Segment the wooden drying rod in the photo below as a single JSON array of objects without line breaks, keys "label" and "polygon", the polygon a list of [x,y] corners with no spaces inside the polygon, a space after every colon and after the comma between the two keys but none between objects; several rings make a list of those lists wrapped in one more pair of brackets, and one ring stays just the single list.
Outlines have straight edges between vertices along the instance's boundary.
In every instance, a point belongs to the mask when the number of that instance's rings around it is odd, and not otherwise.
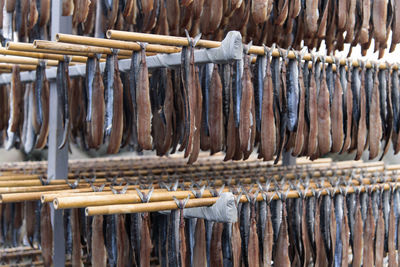
[{"label": "wooden drying rod", "polygon": [[[84,193],[88,195],[103,195],[111,194],[111,189],[107,186],[111,183],[102,183],[97,181],[93,184],[98,187],[104,184],[106,185],[101,193],[92,192],[94,191],[87,183],[79,184],[77,189],[72,189],[67,185],[30,186],[20,187],[8,187],[0,188],[0,202],[16,202],[36,200],[40,199],[44,202],[52,201],[61,195],[64,195],[70,193],[77,196],[77,193]],[[254,184],[254,178],[238,178],[230,181],[230,186],[236,186],[238,181],[242,184],[246,186]],[[341,176],[341,179],[356,179],[351,182],[356,183],[361,176],[357,174],[353,175],[350,175],[344,171],[340,170],[335,173]],[[367,169],[361,178],[366,179],[372,179],[366,177],[373,177],[373,173],[376,172],[376,169]],[[213,186],[220,187],[226,183],[226,179],[215,179],[213,182]],[[313,172],[312,177],[317,178],[321,177],[321,172]],[[130,185],[126,188],[129,190],[134,190],[140,186],[136,185]],[[193,182],[180,182],[187,188],[191,186]],[[264,184],[267,180],[264,177],[259,177],[258,181]],[[123,189],[125,185],[115,186],[114,189],[119,190]],[[154,186],[156,190],[161,190],[159,184],[155,184]],[[207,185],[207,182],[201,180],[200,185]],[[362,180],[367,184],[371,180]],[[306,173],[302,178],[308,177]],[[313,185],[313,182],[309,183]],[[328,187],[330,184],[326,184]]]},{"label": "wooden drying rod", "polygon": [[[282,174],[283,173],[273,173],[269,174],[264,172],[264,178],[262,174],[258,175],[260,179],[265,180],[265,175],[267,175],[271,178],[276,179],[288,179],[305,178],[310,175],[314,177],[321,177],[325,176],[328,177],[336,175],[344,175],[346,172],[342,169],[331,169],[326,171],[316,170],[299,170],[298,172]],[[17,187],[39,186],[43,185],[42,184],[38,177],[37,179],[17,180],[0,181],[0,189],[4,188]],[[371,167],[367,169],[364,166],[363,170],[366,172],[373,172],[384,171],[384,167]],[[65,180],[51,180],[49,185],[67,185]],[[247,178],[246,179],[246,174],[239,173],[240,177],[245,183],[251,183],[251,178]],[[133,176],[129,176],[124,173],[123,177],[129,177],[133,181],[139,181],[141,177]],[[171,177],[168,175],[163,175],[160,177],[156,177],[166,181]],[[105,183],[108,181],[104,178],[97,178],[95,182],[101,182]],[[122,177],[118,176],[117,177],[116,181],[124,181]],[[81,180],[79,184],[87,184],[86,180]],[[356,173],[360,173],[362,169],[359,169],[354,171]],[[184,178],[184,174],[180,174],[179,179]],[[70,182],[74,182],[76,180],[72,178]],[[156,179],[153,183],[159,181]],[[114,177],[112,176],[107,178]],[[244,180],[248,179],[248,181]]]},{"label": "wooden drying rod", "polygon": [[[64,61],[64,55],[58,54],[40,53],[19,51],[2,48],[0,48],[0,54],[4,55],[8,55],[25,57],[43,59],[48,59],[53,60]],[[87,57],[79,56],[68,56],[69,60],[72,62],[77,62],[86,63],[87,59]]]},{"label": "wooden drying rod", "polygon": [[[342,186],[327,188],[309,189],[301,190],[279,191],[280,195],[275,192],[259,193],[256,197],[256,201],[264,201],[264,197],[269,200],[276,200],[281,198],[282,195],[285,198],[313,197],[315,193],[319,195],[338,194],[343,192],[348,193],[354,193],[358,190],[361,192],[365,192],[368,188],[372,191],[381,190],[390,190],[392,186],[396,186],[396,183],[386,183],[384,184],[363,185],[355,186]],[[175,201],[162,201],[158,202],[154,202],[133,204],[103,205],[105,206],[91,206],[86,208],[85,211],[86,216],[100,215],[121,214],[131,213],[154,212],[158,211],[179,209]],[[211,197],[207,198],[203,198],[189,199],[185,208],[202,207],[210,206],[216,203],[219,197]],[[240,198],[240,202],[248,202],[247,196],[243,195]]]},{"label": "wooden drying rod", "polygon": [[[109,191],[105,192],[77,193],[61,194],[54,198],[53,203],[55,209],[78,208],[82,208],[90,206],[117,205],[122,204],[142,203],[142,201],[136,191],[131,191],[124,194],[114,194]],[[185,199],[188,195],[192,198],[196,198],[192,191],[188,190],[171,191],[167,191],[164,189],[155,189],[150,199],[150,202],[156,202],[173,200],[173,196],[179,199]],[[360,178],[358,179],[351,179],[354,177],[347,177],[350,179],[345,182],[351,186],[370,185],[375,181],[371,178],[362,178],[359,176],[353,178]],[[330,182],[326,181],[322,181],[319,183],[311,182],[307,185],[309,189],[313,188],[314,189],[323,188],[327,189],[336,187]],[[268,192],[275,192],[276,190],[285,191],[289,189],[291,185],[288,183],[281,185],[277,189],[273,183],[271,183]],[[206,189],[203,193],[202,198],[207,198],[215,196],[210,190]],[[230,192],[232,188],[224,188],[222,192]],[[255,190],[259,187],[255,184],[249,186]],[[305,185],[300,185],[299,190],[306,190]],[[221,189],[220,186],[219,188],[215,188],[217,192]],[[395,178],[391,178],[391,182],[393,182]],[[396,178],[396,182],[400,180],[400,178]],[[148,192],[148,190],[143,190],[144,192]]]},{"label": "wooden drying rod", "polygon": [[[56,40],[57,42],[78,44],[83,45],[88,45],[102,47],[121,49],[128,50],[138,51],[141,49],[139,44],[132,42],[128,42],[101,38],[97,38],[67,34],[58,33],[56,36]],[[146,52],[163,53],[176,53],[182,50],[180,47],[173,46],[169,46],[153,44],[148,44],[146,48]]]},{"label": "wooden drying rod", "polygon": [[[3,63],[21,64],[32,65],[39,65],[40,61],[39,59],[22,57],[6,56],[0,56],[0,62]],[[46,60],[46,64],[50,66],[56,66],[58,65],[58,61],[52,60]]]},{"label": "wooden drying rod", "polygon": [[[166,45],[183,46],[187,46],[189,45],[188,41],[186,37],[168,36],[164,35],[150,34],[143,33],[122,31],[114,30],[108,30],[106,34],[107,38],[112,39],[128,41],[141,42],[156,43]],[[220,46],[221,42],[217,41],[205,40],[200,39],[196,46],[206,48],[216,48]],[[297,54],[292,50],[288,52],[284,49],[278,50],[279,49],[274,49],[271,54],[272,56],[277,57],[281,57],[280,51],[284,54],[288,53],[287,57],[290,59],[295,59]],[[316,57],[320,57],[324,58],[326,63],[335,63],[338,59],[341,65],[346,65],[347,60],[343,59],[337,58],[333,56],[323,56],[315,55]],[[265,50],[263,46],[258,46],[252,45],[247,53],[251,54],[260,55],[265,55]],[[371,68],[375,64],[379,64],[380,69],[387,69],[387,64],[385,63],[369,61],[364,61],[367,68]],[[303,57],[304,60],[309,61],[313,58],[313,53],[306,53]],[[352,60],[352,65],[355,67],[359,67],[359,61],[355,60]],[[393,68],[398,68],[398,66],[394,64]]]}]

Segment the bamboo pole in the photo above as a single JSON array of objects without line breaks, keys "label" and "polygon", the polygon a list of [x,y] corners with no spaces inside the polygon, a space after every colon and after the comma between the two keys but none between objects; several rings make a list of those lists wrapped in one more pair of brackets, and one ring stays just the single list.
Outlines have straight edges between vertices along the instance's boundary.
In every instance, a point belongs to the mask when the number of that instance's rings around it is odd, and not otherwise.
[{"label": "bamboo pole", "polygon": [[[141,50],[140,45],[136,43],[114,40],[100,38],[96,38],[83,36],[77,36],[75,35],[58,33],[56,36],[56,42],[70,43],[84,45],[90,45],[94,46],[112,48],[128,50],[139,51]],[[149,44],[146,48],[146,52],[167,53],[176,53],[181,51],[181,47],[172,46],[168,46]]]},{"label": "bamboo pole", "polygon": [[[133,193],[128,193],[120,195],[113,195],[105,193],[101,194],[94,193],[93,195],[86,195],[83,197],[79,194],[64,196],[59,196],[54,199],[53,204],[56,209],[77,208],[81,208],[91,206],[114,205],[136,203],[142,202],[137,193],[134,190]],[[179,199],[187,198],[188,194],[191,198],[195,197],[191,191],[184,190],[169,192],[162,192],[155,190],[149,202],[155,202],[173,200],[173,196]],[[348,180],[347,183],[352,186],[367,185],[371,185],[373,181],[371,178],[361,178],[361,180],[355,179]],[[324,181],[318,184],[312,181],[308,184],[308,188],[312,188],[317,189],[322,187],[326,189],[334,188],[334,185],[327,181]],[[268,190],[272,192],[278,189],[282,191],[285,191],[290,188],[290,183],[286,183],[277,188],[273,185],[271,185]],[[207,198],[214,196],[210,190],[204,190],[203,197]],[[300,185],[299,187],[302,191],[305,189],[304,185]],[[231,189],[225,188],[222,192],[229,192]],[[398,178],[391,181],[400,181],[400,178]],[[353,178],[360,178],[359,175]],[[218,191],[221,188],[214,188]],[[254,183],[253,187],[258,187]],[[354,177],[348,177],[349,179]]]},{"label": "bamboo pole", "polygon": [[[178,209],[177,205],[176,205],[175,201],[163,201],[161,202],[143,203],[131,205],[127,204],[123,205],[101,206],[91,207],[86,208],[85,211],[86,216],[101,215],[113,214],[130,213],[150,212],[168,210]],[[209,198],[189,199],[185,207],[188,208],[198,207],[209,206],[213,204],[217,201],[218,197]]]},{"label": "bamboo pole", "polygon": [[[144,42],[151,43],[166,45],[179,46],[189,46],[188,41],[186,37],[181,37],[162,35],[141,33],[135,32],[131,32],[112,30],[108,30],[106,34],[107,38],[112,39],[128,41]],[[197,44],[196,47],[212,48],[216,48],[220,46],[222,42],[205,40],[200,39]]]},{"label": "bamboo pole", "polygon": [[57,54],[68,55],[83,56],[88,57],[88,56],[92,57],[96,55],[93,53],[80,52],[72,51],[61,50],[41,49],[36,49],[32,43],[30,43],[12,42],[10,41],[6,43],[6,49],[9,50],[21,51],[30,52],[40,53]]},{"label": "bamboo pole", "polygon": [[[26,71],[36,70],[37,65],[28,65],[22,64],[24,65],[19,65],[21,71]],[[11,72],[12,69],[15,64],[11,64],[1,63],[0,65],[0,69],[6,71]]]},{"label": "bamboo pole", "polygon": [[[111,48],[92,46],[63,43],[55,42],[51,41],[35,40],[33,44],[35,48],[44,49],[56,50],[73,51],[79,52],[94,53],[106,54],[110,55],[112,54],[112,50]],[[131,56],[132,52],[133,51],[127,50],[119,50],[117,55],[127,56]]]},{"label": "bamboo pole", "polygon": [[[86,216],[120,214],[133,213],[152,212],[179,209],[175,201],[163,201],[157,202],[131,204],[105,205],[103,206],[91,206],[86,208],[85,211]],[[373,191],[380,189],[389,190],[394,183],[386,183],[384,184],[364,185],[349,187],[342,186],[329,188],[324,188],[313,190],[304,190],[305,197],[309,197],[313,196],[315,192],[325,195],[333,193],[338,194],[342,192],[341,190],[347,190],[347,193],[354,193],[357,188],[362,192],[365,192],[369,187]],[[205,198],[189,199],[185,208],[213,206],[219,197],[213,197],[211,198]],[[301,198],[299,190],[291,190],[289,191],[281,191],[285,198]],[[275,200],[280,198],[280,196],[274,192],[265,193],[267,199],[273,199]],[[263,201],[264,197],[262,193],[258,193],[256,197],[256,201]],[[247,202],[248,200],[246,196],[242,195],[239,202]]]},{"label": "bamboo pole", "polygon": [[[64,57],[63,55],[53,54],[43,53],[27,52],[12,50],[7,49],[3,48],[0,48],[0,54],[17,56],[34,58],[43,59],[48,59],[53,60],[64,61]],[[80,62],[84,63],[87,61],[87,57],[79,56],[71,56],[70,59],[73,62]]]},{"label": "bamboo pole", "polygon": [[[136,41],[161,44],[166,45],[185,46],[189,46],[188,41],[186,37],[181,37],[162,35],[150,34],[134,32],[130,32],[114,30],[108,30],[106,34],[107,38],[112,39],[128,41]],[[339,58],[331,56],[326,56],[314,55],[311,53],[306,53],[302,56],[304,60],[309,61],[315,56],[319,57],[324,58],[325,62],[331,64],[339,61],[341,65],[346,65],[346,60]],[[281,57],[280,51],[290,59],[296,59],[296,54],[293,50],[289,51],[282,49],[273,49],[271,55],[277,57]],[[204,40],[199,40],[197,44],[198,47],[209,48],[215,48],[220,46],[221,42],[216,41]],[[258,55],[265,55],[265,50],[263,46],[250,46],[248,53]],[[385,63],[377,61],[367,61],[363,61],[367,68],[370,68],[377,63],[380,69],[385,69],[389,66]],[[353,67],[359,67],[359,60],[352,60],[349,58]]]},{"label": "bamboo pole", "polygon": [[[5,56],[0,56],[0,62],[3,63],[23,64],[32,65],[39,65],[40,61],[39,59],[29,58],[23,57]],[[50,66],[56,66],[58,65],[58,61],[52,60],[46,60],[46,64]]]}]

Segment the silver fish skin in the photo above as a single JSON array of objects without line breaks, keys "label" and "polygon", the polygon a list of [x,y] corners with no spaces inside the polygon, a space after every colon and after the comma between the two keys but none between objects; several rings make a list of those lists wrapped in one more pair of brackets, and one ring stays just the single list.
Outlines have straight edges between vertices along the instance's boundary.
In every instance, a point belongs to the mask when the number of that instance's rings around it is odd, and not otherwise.
[{"label": "silver fish skin", "polygon": [[242,257],[244,266],[248,267],[248,259],[247,254],[248,248],[248,244],[250,229],[250,219],[251,213],[250,204],[251,203],[247,202],[246,203],[242,203],[242,205],[240,213],[240,230],[242,242]]},{"label": "silver fish skin", "polygon": [[335,203],[335,207],[336,227],[336,238],[335,249],[334,262],[334,266],[337,267],[341,266],[343,250],[342,252],[342,245],[341,234],[343,218],[343,207],[344,203],[343,199],[343,195],[339,194],[337,194],[334,199]]},{"label": "silver fish skin", "polygon": [[266,74],[266,64],[267,58],[264,54],[264,56],[257,56],[254,75],[254,81],[255,79],[254,88],[254,93],[256,112],[255,111],[256,119],[256,129],[259,133],[261,130],[261,116],[262,108],[263,90],[264,78]]},{"label": "silver fish skin", "polygon": [[292,132],[296,130],[298,117],[299,96],[298,73],[297,60],[289,60],[288,67],[287,76],[286,74],[287,88],[287,120],[288,122],[287,129]]},{"label": "silver fish skin", "polygon": [[32,88],[32,84],[28,85],[27,84],[26,90],[28,90],[28,116],[26,132],[26,139],[24,143],[24,150],[27,154],[31,153],[33,149],[36,142],[36,135],[34,131],[33,122],[34,115],[33,112],[33,108],[34,96]]},{"label": "silver fish skin", "polygon": [[113,99],[114,93],[113,94],[114,78],[114,60],[113,55],[107,55],[106,64],[104,72],[103,81],[104,82],[105,94],[106,111],[105,118],[105,130],[104,128],[105,137],[109,136],[111,133],[112,128],[113,112],[113,103],[114,103]]},{"label": "silver fish skin", "polygon": [[398,70],[396,69],[392,69],[391,80],[392,89],[392,93],[391,97],[392,97],[393,120],[393,124],[395,132],[398,133],[399,131],[399,124],[400,100],[399,87],[399,83]]}]

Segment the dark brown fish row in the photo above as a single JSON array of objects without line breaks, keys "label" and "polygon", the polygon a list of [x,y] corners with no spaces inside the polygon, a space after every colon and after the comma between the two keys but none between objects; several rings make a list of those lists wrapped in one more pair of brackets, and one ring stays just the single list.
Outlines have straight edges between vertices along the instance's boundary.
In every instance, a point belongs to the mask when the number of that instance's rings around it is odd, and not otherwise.
[{"label": "dark brown fish row", "polygon": [[[133,53],[130,73],[119,73],[116,53],[108,56],[104,73],[100,73],[98,56],[88,59],[86,79],[78,78],[70,80],[64,68],[69,64],[59,64],[57,84],[64,131],[62,146],[69,140],[85,150],[107,147],[107,153],[114,154],[126,147],[136,151],[155,150],[161,156],[184,150],[190,164],[196,161],[200,150],[216,153],[225,151],[225,160],[247,160],[253,151],[258,150],[259,158],[278,161],[284,151],[291,151],[293,156],[304,156],[315,159],[330,153],[355,153],[355,159],[359,161],[364,151],[369,151],[369,159],[383,158],[391,145],[396,155],[400,149],[400,113],[399,72],[394,68],[385,69],[349,66],[322,62],[318,60],[302,61],[299,54],[296,59],[271,58],[268,48],[265,55],[257,57],[256,64],[251,65],[249,55],[245,55],[243,60],[224,65],[210,64],[198,66],[194,64],[194,48],[198,37],[191,41],[192,45],[183,50],[181,69],[160,69],[149,71],[146,63],[145,44],[141,44],[143,50]],[[10,87],[3,85],[0,95],[3,112],[0,121],[4,146],[8,149],[21,147],[27,154],[34,148],[42,149],[46,146],[49,126],[49,84],[46,78],[44,66],[37,67],[36,83],[22,84],[19,79],[19,67],[14,68]]]},{"label": "dark brown fish row", "polygon": [[[125,214],[85,217],[83,209],[64,210],[65,244],[67,259],[71,259],[73,266],[82,266],[83,262],[89,262],[97,266],[221,266],[325,266],[382,266],[388,262],[390,266],[398,266],[399,226],[399,216],[400,190],[395,186],[386,191],[380,189],[373,191],[368,188],[363,192],[332,194],[325,195],[317,194],[306,198],[302,193],[298,199],[286,199],[284,192],[279,195],[280,199],[256,201],[252,195],[248,196],[249,202],[238,204],[238,221],[233,223],[214,222],[203,219],[190,219],[182,217],[185,201],[177,201],[178,209],[166,214],[157,212],[136,214]],[[32,201],[24,203],[2,204],[0,208],[0,247],[15,247],[22,243],[24,233],[31,246],[37,247],[40,243],[44,265],[52,266],[52,238],[50,208],[48,204],[38,205]]]},{"label": "dark brown fish row", "polygon": [[[319,47],[324,40],[329,53],[336,50],[343,50],[345,42],[353,47],[358,44],[362,46],[363,55],[366,53],[373,38],[375,42],[375,51],[379,50],[379,55],[383,56],[385,48],[389,48],[392,53],[400,40],[400,21],[399,0],[388,1],[354,0],[302,0],[275,0],[163,0],[62,0],[62,16],[72,16],[73,27],[76,34],[102,37],[107,30],[112,29],[180,36],[185,36],[184,30],[188,29],[191,35],[196,35],[201,32],[207,39],[221,40],[226,33],[231,30],[240,31],[246,41],[252,40],[256,44],[265,44],[269,46],[276,42],[282,48],[293,47],[299,49],[302,42],[311,49]],[[14,12],[15,23],[11,23],[19,34],[20,41],[25,41],[37,39],[48,39],[47,26],[50,16],[50,0],[20,0],[17,5],[14,1],[6,1],[0,8],[10,12]],[[388,38],[391,31],[392,37],[390,45]]]}]

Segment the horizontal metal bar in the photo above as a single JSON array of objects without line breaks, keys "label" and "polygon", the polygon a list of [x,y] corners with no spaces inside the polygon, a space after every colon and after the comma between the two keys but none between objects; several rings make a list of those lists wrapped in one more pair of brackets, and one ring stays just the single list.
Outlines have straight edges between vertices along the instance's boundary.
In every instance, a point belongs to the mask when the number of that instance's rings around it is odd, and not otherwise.
[{"label": "horizontal metal bar", "polygon": [[[234,60],[238,60],[242,59],[243,51],[242,38],[240,32],[236,31],[230,31],[222,42],[220,47],[216,48],[195,50],[194,56],[196,64],[213,63],[226,63]],[[147,56],[146,59],[148,68],[155,68],[166,67],[171,68],[181,66],[181,53],[175,53],[173,54],[160,54],[153,56]],[[69,73],[70,77],[74,77],[85,76],[86,72],[86,64],[80,64],[69,67]],[[36,76],[35,71],[29,71],[25,72],[21,72],[21,82],[31,82],[36,80]],[[119,69],[123,72],[129,71],[131,63],[131,59],[123,59],[119,61]],[[57,69],[56,67],[46,69],[46,73],[47,79],[51,80],[56,79]],[[11,82],[11,74],[2,74],[0,77],[0,84],[6,84]],[[105,62],[99,64],[102,73],[105,67]]]}]

